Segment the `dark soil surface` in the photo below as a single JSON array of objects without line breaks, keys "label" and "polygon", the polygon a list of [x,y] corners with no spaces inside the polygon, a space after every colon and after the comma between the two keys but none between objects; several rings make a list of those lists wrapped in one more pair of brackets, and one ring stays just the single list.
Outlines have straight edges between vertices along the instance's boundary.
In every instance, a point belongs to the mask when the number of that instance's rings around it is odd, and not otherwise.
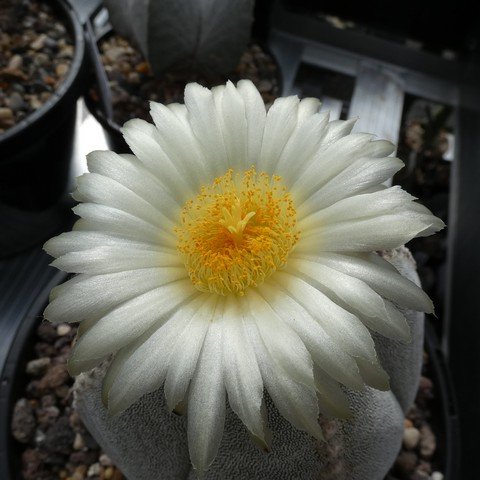
[{"label": "dark soil surface", "polygon": [[[179,102],[183,103],[184,90],[186,83],[195,81],[209,88],[220,84],[224,84],[228,79],[235,83],[241,79],[250,79],[258,88],[266,104],[271,104],[280,93],[279,74],[276,64],[272,57],[257,44],[251,44],[242,56],[238,65],[234,72],[227,76],[218,76],[210,78],[193,77],[189,78],[168,73],[161,78],[154,78],[149,66],[140,52],[124,39],[116,35],[111,35],[99,43],[102,60],[109,82],[112,99],[114,122],[118,125],[123,125],[128,119],[139,118],[150,121],[149,108],[149,100],[165,103]],[[95,87],[90,90],[90,98],[95,102],[99,101],[99,90]]]},{"label": "dark soil surface", "polygon": [[55,14],[49,3],[30,0],[1,0],[0,5],[0,135],[6,130],[14,126],[43,105],[57,88],[69,70],[74,52],[73,40],[64,24]]},{"label": "dark soil surface", "polygon": [[[85,428],[72,406],[71,380],[65,366],[77,328],[64,324],[56,326],[43,322],[37,329],[34,348],[34,356],[25,366],[26,384],[25,389],[15,406],[11,425],[13,435],[21,451],[22,472],[24,480],[84,480],[120,480],[124,478],[122,474],[112,463]],[[415,404],[407,415],[402,449],[393,468],[386,480],[442,480],[443,475],[437,471],[435,426],[440,421],[433,417],[431,408],[435,403],[435,387],[428,376],[428,356],[424,354],[424,370]]]}]

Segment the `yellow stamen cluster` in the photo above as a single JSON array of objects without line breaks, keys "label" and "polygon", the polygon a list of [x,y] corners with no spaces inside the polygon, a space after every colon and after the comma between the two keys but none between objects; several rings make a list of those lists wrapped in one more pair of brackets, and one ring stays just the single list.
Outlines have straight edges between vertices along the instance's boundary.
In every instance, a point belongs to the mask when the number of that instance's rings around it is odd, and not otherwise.
[{"label": "yellow stamen cluster", "polygon": [[199,290],[223,295],[234,294],[243,295],[248,287],[257,286],[278,269],[284,266],[291,250],[298,240],[300,234],[296,230],[296,212],[290,195],[282,184],[280,176],[270,176],[265,173],[258,173],[253,167],[241,174],[228,170],[223,176],[216,178],[211,185],[202,187],[199,196],[186,202],[181,214],[181,226],[175,228],[178,240],[177,248],[182,255],[191,280]]}]

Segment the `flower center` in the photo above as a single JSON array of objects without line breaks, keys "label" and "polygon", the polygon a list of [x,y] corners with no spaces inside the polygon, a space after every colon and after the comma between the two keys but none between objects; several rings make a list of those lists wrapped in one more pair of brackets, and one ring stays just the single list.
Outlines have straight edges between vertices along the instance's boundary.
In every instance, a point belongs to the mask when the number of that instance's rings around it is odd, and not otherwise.
[{"label": "flower center", "polygon": [[211,185],[201,187],[200,194],[192,200],[187,201],[182,211],[180,226],[175,229],[178,238],[177,249],[182,255],[191,280],[198,290],[224,295],[233,294],[243,295],[248,287],[259,285],[274,272],[285,265],[288,255],[299,239],[299,233],[296,229],[296,213],[291,196],[281,182],[281,177],[258,172],[253,167],[242,174],[229,170],[222,176],[215,179]]}]

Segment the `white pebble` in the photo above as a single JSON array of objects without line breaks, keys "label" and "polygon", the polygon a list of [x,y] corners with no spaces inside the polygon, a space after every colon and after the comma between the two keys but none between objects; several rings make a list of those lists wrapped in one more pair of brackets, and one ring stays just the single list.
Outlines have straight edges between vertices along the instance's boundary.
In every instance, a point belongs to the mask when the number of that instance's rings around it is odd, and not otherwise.
[{"label": "white pebble", "polygon": [[64,336],[71,332],[71,326],[67,324],[59,324],[57,328],[57,335],[60,336]]},{"label": "white pebble", "polygon": [[442,480],[444,479],[444,475],[440,472],[437,471],[433,472],[431,476],[431,480]]},{"label": "white pebble", "polygon": [[413,449],[418,445],[420,438],[420,434],[419,430],[413,427],[407,427],[404,431],[403,438],[403,442],[404,446],[408,449]]},{"label": "white pebble", "polygon": [[80,433],[76,433],[73,445],[73,448],[76,450],[80,450],[84,448],[85,447],[85,443],[83,438],[81,434]]},{"label": "white pebble", "polygon": [[99,458],[99,461],[101,465],[106,467],[114,465],[113,464],[111,460],[107,455],[103,453]]},{"label": "white pebble", "polygon": [[91,465],[90,466],[87,473],[88,478],[89,477],[91,477],[95,476],[100,475],[101,471],[101,467],[99,463],[95,463]]}]

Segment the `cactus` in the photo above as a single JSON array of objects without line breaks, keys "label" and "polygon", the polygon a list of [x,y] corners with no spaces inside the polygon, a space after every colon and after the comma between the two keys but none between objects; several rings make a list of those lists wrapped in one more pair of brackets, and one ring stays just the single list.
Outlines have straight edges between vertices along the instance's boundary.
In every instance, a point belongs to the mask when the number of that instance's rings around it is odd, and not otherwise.
[{"label": "cactus", "polygon": [[117,32],[138,46],[148,61],[155,75],[160,75],[167,70],[191,78],[201,75],[207,78],[214,74],[224,74],[234,70],[250,38],[250,31],[253,18],[253,0],[104,0],[110,15],[111,22]]}]

